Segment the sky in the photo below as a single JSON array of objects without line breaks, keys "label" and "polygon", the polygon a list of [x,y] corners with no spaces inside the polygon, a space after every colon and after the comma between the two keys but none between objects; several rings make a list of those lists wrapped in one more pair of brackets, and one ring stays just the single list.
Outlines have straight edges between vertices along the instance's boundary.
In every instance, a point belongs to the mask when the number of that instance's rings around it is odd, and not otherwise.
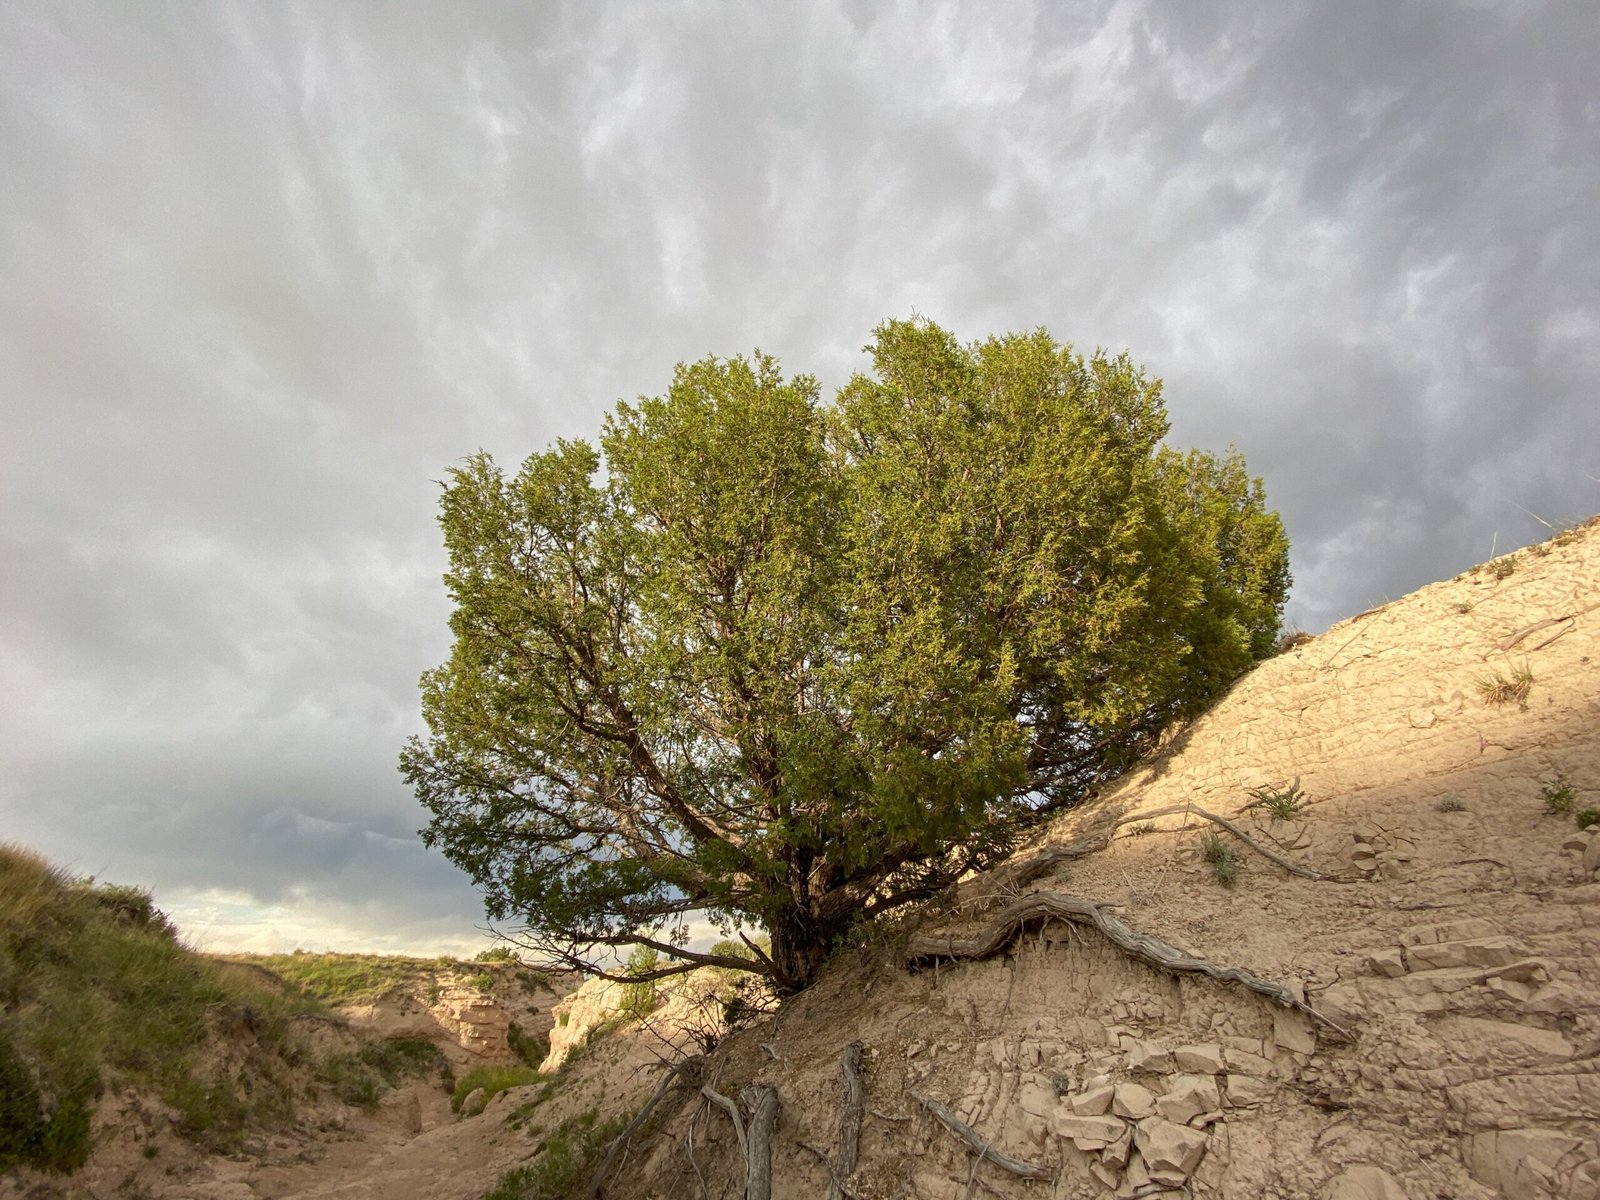
[{"label": "sky", "polygon": [[1164,380],[1174,445],[1241,449],[1294,545],[1290,620],[1311,632],[1600,511],[1600,6],[1588,0],[977,3],[413,3],[129,4],[121,0],[0,0],[0,837],[32,845],[73,871],[145,886],[201,947],[459,953],[486,946],[481,903],[464,876],[416,836],[426,817],[395,769],[401,743],[419,729],[417,677],[449,652],[436,481],[479,447],[510,464],[562,437],[591,436],[616,400],[664,392],[676,362],[763,349],[832,390],[867,365],[861,349],[882,319],[922,314],[967,340],[1042,326],[1081,349],[1125,350]]}]

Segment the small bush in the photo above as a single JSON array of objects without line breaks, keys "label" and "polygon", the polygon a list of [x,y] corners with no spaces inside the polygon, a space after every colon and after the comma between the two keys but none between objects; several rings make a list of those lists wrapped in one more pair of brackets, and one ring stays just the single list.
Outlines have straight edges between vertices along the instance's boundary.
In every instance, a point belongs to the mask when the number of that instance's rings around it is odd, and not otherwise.
[{"label": "small bush", "polygon": [[327,1057],[318,1065],[314,1073],[316,1079],[321,1083],[327,1084],[341,1102],[368,1110],[374,1109],[387,1086],[379,1074],[357,1054],[335,1054]]},{"label": "small bush", "polygon": [[1499,706],[1513,702],[1525,709],[1534,678],[1526,665],[1516,670],[1509,679],[1496,672],[1480,678],[1476,683],[1476,688],[1483,703],[1490,706]]},{"label": "small bush", "polygon": [[1575,823],[1579,829],[1586,829],[1600,824],[1600,809],[1590,807],[1575,813]]},{"label": "small bush", "polygon": [[509,1024],[507,1038],[509,1047],[521,1062],[527,1066],[537,1069],[549,1053],[549,1039],[542,1035],[528,1035],[515,1020]]},{"label": "small bush", "polygon": [[1276,819],[1291,819],[1302,811],[1306,803],[1306,795],[1297,782],[1286,789],[1279,789],[1269,786],[1249,790],[1248,794],[1253,798],[1255,804],[1265,809]]},{"label": "small bush", "polygon": [[1574,813],[1577,791],[1562,775],[1558,774],[1553,781],[1547,782],[1541,788],[1540,795],[1544,803],[1546,814],[1564,816]]},{"label": "small bush", "polygon": [[545,1077],[531,1067],[515,1065],[477,1066],[457,1081],[451,1102],[452,1111],[459,1112],[462,1103],[467,1097],[480,1088],[484,1089],[486,1102],[502,1091],[538,1082]]},{"label": "small bush", "polygon": [[1447,795],[1440,798],[1436,806],[1438,811],[1442,813],[1451,813],[1464,811],[1465,807],[1464,802],[1456,795]]},{"label": "small bush", "polygon": [[494,978],[492,974],[485,973],[471,976],[466,981],[466,985],[484,993],[492,992],[494,985]]},{"label": "small bush", "polygon": [[1515,572],[1517,564],[1515,553],[1496,560],[1489,564],[1488,569],[1490,576],[1498,581],[1507,578]]},{"label": "small bush", "polygon": [[1237,880],[1240,865],[1239,856],[1232,846],[1214,831],[1210,831],[1203,837],[1201,846],[1203,860],[1209,865],[1214,880],[1223,887],[1231,888]]},{"label": "small bush", "polygon": [[448,1066],[440,1047],[429,1039],[417,1037],[394,1037],[370,1044],[358,1052],[360,1060],[377,1071],[389,1085],[397,1084],[403,1077],[427,1075]]},{"label": "small bush", "polygon": [[599,1165],[606,1150],[627,1125],[628,1119],[621,1115],[600,1123],[596,1110],[590,1110],[560,1124],[546,1139],[529,1165],[517,1168],[503,1175],[484,1200],[565,1200],[583,1193],[590,1177]]},{"label": "small bush", "polygon": [[1295,626],[1289,626],[1282,631],[1276,641],[1274,649],[1276,654],[1282,654],[1314,640],[1313,636]]},{"label": "small bush", "polygon": [[481,951],[475,955],[473,961],[480,964],[493,963],[515,963],[519,961],[516,955],[509,947],[497,946]]}]

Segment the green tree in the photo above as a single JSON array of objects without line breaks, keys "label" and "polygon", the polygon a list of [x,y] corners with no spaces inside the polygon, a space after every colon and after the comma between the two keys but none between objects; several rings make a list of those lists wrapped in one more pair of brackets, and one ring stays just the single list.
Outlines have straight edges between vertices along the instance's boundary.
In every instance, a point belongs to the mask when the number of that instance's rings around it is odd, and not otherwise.
[{"label": "green tree", "polygon": [[[510,478],[482,453],[452,472],[441,498],[455,643],[449,660],[421,682],[427,735],[407,744],[401,767],[432,817],[424,836],[474,876],[493,918],[521,922],[536,948],[594,971],[596,947],[646,945],[670,957],[657,976],[708,962],[767,973],[782,992],[802,988],[849,925],[926,896],[1008,851],[1021,831],[1129,766],[1171,719],[1198,711],[1272,646],[1289,580],[1284,531],[1239,457],[1170,450],[1159,384],[1124,357],[1080,356],[1039,330],[963,345],[933,323],[888,321],[868,346],[874,366],[824,405],[810,376],[784,377],[771,357],[710,359],[678,368],[667,395],[616,406],[595,446],[577,440],[534,455]],[[771,934],[752,958],[687,952],[684,927],[692,913]]]}]

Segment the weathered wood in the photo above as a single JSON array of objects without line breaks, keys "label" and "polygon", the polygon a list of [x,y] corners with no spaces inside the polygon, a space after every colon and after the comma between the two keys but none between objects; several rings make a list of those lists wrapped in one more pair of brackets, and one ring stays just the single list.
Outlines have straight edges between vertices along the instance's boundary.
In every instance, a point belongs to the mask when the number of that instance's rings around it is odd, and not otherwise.
[{"label": "weathered wood", "polygon": [[704,1061],[703,1057],[697,1056],[682,1061],[672,1068],[662,1079],[652,1095],[617,1138],[613,1140],[600,1164],[591,1178],[588,1195],[593,1200],[601,1195],[605,1179],[617,1158],[644,1123],[652,1111],[680,1075],[698,1070]]},{"label": "weathered wood", "polygon": [[1289,1009],[1300,1011],[1348,1039],[1349,1032],[1293,995],[1286,987],[1263,979],[1242,968],[1220,966],[1192,956],[1151,935],[1135,931],[1106,906],[1067,894],[1039,891],[1018,898],[999,913],[997,918],[974,936],[920,934],[911,938],[906,957],[908,966],[941,959],[968,960],[989,958],[1009,945],[1029,922],[1054,919],[1094,928],[1125,953],[1160,970],[1181,974],[1201,974],[1222,982],[1234,982]]},{"label": "weathered wood", "polygon": [[864,1114],[864,1086],[861,1075],[863,1046],[859,1041],[853,1041],[844,1048],[840,1060],[840,1069],[844,1095],[838,1130],[838,1147],[831,1169],[829,1200],[842,1200],[848,1190],[844,1184],[854,1172],[858,1162],[860,1130]]},{"label": "weathered wood", "polygon": [[701,1087],[701,1094],[707,1099],[716,1104],[727,1112],[733,1124],[742,1159],[748,1159],[749,1153],[745,1125],[738,1107],[732,1099],[715,1091],[708,1085]]},{"label": "weathered wood", "polygon": [[747,1085],[740,1094],[750,1114],[748,1132],[746,1200],[771,1200],[772,1175],[771,1152],[771,1139],[776,1123],[779,1107],[776,1089],[769,1085]]},{"label": "weathered wood", "polygon": [[983,1141],[975,1131],[941,1103],[919,1093],[911,1092],[910,1097],[925,1107],[935,1118],[979,1156],[980,1161],[989,1161],[1009,1172],[1023,1178],[1039,1180],[1054,1180],[1054,1172],[1042,1166],[1021,1161],[993,1148],[992,1143]]},{"label": "weathered wood", "polygon": [[1247,834],[1234,822],[1227,818],[1190,804],[1186,804],[1135,814],[1121,818],[1114,824],[1113,829],[1126,824],[1139,823],[1170,815],[1191,814],[1212,822],[1229,832],[1252,849],[1292,874],[1313,880],[1323,878],[1320,873],[1299,864],[1261,844]]}]

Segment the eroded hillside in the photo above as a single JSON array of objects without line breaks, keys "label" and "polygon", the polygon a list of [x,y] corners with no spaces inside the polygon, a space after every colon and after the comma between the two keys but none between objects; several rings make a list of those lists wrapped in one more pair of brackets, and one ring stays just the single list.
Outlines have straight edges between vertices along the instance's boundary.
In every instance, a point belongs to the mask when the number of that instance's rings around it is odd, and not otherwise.
[{"label": "eroded hillside", "polygon": [[[863,1046],[865,1092],[857,1164],[831,1194],[875,1198],[1192,1196],[1341,1198],[1600,1196],[1600,828],[1579,829],[1582,810],[1600,806],[1600,533],[1594,524],[1351,620],[1261,666],[1142,770],[1056,824],[997,873],[970,881],[942,909],[837,966],[767,1029],[739,1037],[711,1065],[713,1091],[732,1097],[753,1084],[773,1087],[781,1105],[773,1137],[773,1197],[828,1196],[845,1100],[839,1060],[852,1041]],[[686,1088],[614,1171],[611,1196],[737,1195],[745,1173],[728,1116]],[[1045,893],[1087,901],[1170,949],[1281,983],[1320,1018],[1228,982],[1138,962],[1092,927],[1038,916]],[[1250,795],[1302,797],[1277,817]],[[937,1114],[942,1108],[970,1130],[971,1148]],[[1230,819],[1249,843],[1198,813]]]}]

